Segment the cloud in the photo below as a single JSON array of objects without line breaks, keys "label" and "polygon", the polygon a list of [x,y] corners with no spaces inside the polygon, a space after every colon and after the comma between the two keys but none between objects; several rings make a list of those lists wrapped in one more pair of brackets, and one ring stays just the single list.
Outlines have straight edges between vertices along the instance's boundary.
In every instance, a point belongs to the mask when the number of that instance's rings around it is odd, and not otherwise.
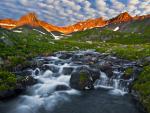
[{"label": "cloud", "polygon": [[150,0],[128,0],[128,2],[123,2],[123,0],[0,0],[0,18],[8,18],[8,17],[17,19],[24,14],[28,12],[32,12],[33,11],[37,13],[40,19],[41,19],[53,24],[62,26],[75,23],[76,22],[84,20],[91,18],[103,17],[107,19],[115,16],[122,12],[127,11],[131,14],[133,15],[137,15],[150,14]]}]

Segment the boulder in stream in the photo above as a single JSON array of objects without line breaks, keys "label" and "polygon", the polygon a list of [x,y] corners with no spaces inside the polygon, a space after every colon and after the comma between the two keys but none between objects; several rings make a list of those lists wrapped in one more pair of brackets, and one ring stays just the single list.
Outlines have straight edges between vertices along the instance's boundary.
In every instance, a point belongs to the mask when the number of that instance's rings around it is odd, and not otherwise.
[{"label": "boulder in stream", "polygon": [[83,69],[79,70],[75,72],[74,71],[71,75],[70,82],[70,86],[73,88],[80,90],[93,89],[94,87],[94,85],[93,85],[96,80],[99,79],[100,75],[99,73],[98,75],[98,72],[86,69]]}]

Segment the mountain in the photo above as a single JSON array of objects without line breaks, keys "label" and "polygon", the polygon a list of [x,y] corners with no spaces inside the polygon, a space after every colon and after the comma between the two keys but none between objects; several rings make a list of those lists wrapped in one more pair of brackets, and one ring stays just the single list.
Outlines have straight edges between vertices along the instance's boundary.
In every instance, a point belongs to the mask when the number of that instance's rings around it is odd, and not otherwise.
[{"label": "mountain", "polygon": [[25,15],[20,18],[17,23],[16,26],[29,25],[36,27],[41,26],[39,24],[39,20],[36,14],[34,13],[29,13]]},{"label": "mountain", "polygon": [[147,15],[137,16],[134,17],[134,20],[142,20],[148,18],[150,18],[150,14]]},{"label": "mountain", "polygon": [[84,21],[82,21],[72,25],[62,27],[53,25],[44,21],[40,20],[34,12],[30,12],[23,16],[18,20],[8,19],[0,19],[0,27],[8,29],[13,29],[20,26],[27,25],[34,27],[41,27],[48,31],[49,32],[53,31],[55,32],[59,32],[64,34],[68,34],[79,31],[83,31],[87,29],[90,29],[98,27],[103,27],[108,25],[112,25],[112,24],[129,22],[135,20],[142,20],[148,18],[150,18],[150,15],[138,16],[133,17],[126,12],[122,13],[115,17],[111,19],[107,20],[106,20],[102,18],[89,19]]},{"label": "mountain", "polygon": [[17,21],[9,18],[5,18],[7,19],[0,19],[0,27],[8,29],[11,29],[16,27]]},{"label": "mountain", "polygon": [[133,17],[126,12],[125,12],[123,13],[122,13],[117,16],[116,17],[109,20],[108,19],[108,23],[114,23],[125,22],[129,21],[133,19]]}]

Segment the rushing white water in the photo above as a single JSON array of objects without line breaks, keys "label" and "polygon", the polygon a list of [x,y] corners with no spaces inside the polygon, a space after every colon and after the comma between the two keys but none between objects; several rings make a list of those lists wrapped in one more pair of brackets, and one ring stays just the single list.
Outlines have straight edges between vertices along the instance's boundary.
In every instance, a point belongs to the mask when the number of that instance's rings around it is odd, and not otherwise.
[{"label": "rushing white water", "polygon": [[[69,64],[64,63],[66,64],[62,65],[48,64],[45,65],[53,66],[57,66],[59,69],[60,76],[56,77],[53,76],[53,72],[50,70],[46,70],[45,72],[41,72],[39,68],[37,68],[32,72],[32,76],[38,80],[38,83],[33,86],[27,90],[27,95],[22,96],[20,97],[20,101],[18,102],[18,106],[15,106],[17,107],[13,109],[13,113],[35,113],[37,112],[39,108],[44,107],[45,110],[53,110],[54,108],[57,104],[58,103],[62,101],[69,101],[69,96],[67,95],[80,95],[80,92],[74,89],[71,89],[69,85],[69,81],[71,76],[61,75],[63,74],[61,74],[64,67],[69,67]],[[59,86],[64,86],[68,88],[68,90],[64,89],[56,91],[56,87]],[[58,60],[60,59],[56,57],[49,57],[49,59]],[[39,71],[39,74],[37,75],[35,75],[36,70],[37,71]]]},{"label": "rushing white water", "polygon": [[[118,78],[108,78],[106,74],[102,72],[101,73],[100,79],[95,82],[95,86],[96,88],[99,87],[110,89],[111,89],[110,92],[110,94],[117,95],[124,95],[124,94],[128,93],[128,86],[123,84],[122,82],[124,82],[129,83],[130,81],[123,80]],[[117,76],[120,76],[122,75],[119,75],[119,72]]]},{"label": "rushing white water", "polygon": [[[83,65],[75,64],[71,61],[71,58],[66,59],[66,60],[58,58],[61,56],[58,54],[55,56],[47,57],[43,57],[37,58],[37,60],[41,60],[45,59],[48,60],[48,63],[42,65],[45,66],[51,67],[53,68],[57,68],[54,71],[50,69],[42,70],[39,68],[32,70],[32,76],[39,81],[38,82],[38,83],[27,89],[27,91],[25,95],[20,96],[15,106],[11,112],[9,113],[37,113],[41,108],[46,110],[47,111],[51,111],[59,104],[64,101],[70,101],[69,95],[81,96],[81,92],[71,88],[69,84],[70,79],[71,75],[64,75],[63,73],[63,69],[66,68],[73,68],[74,71],[77,67],[79,67],[83,66]],[[116,74],[117,75],[113,78],[108,78],[107,75],[99,70],[100,72],[100,79],[95,82],[94,87],[96,88],[100,87],[109,89],[109,94],[114,95],[122,95],[126,94],[128,90],[126,85],[122,84],[125,82],[127,83],[129,82],[121,79],[120,80],[121,73],[117,71],[115,72]],[[91,51],[81,51],[76,54],[77,55],[83,55],[87,53]],[[99,53],[93,52],[93,54],[97,54]],[[88,67],[88,65],[84,65],[84,66]]]}]

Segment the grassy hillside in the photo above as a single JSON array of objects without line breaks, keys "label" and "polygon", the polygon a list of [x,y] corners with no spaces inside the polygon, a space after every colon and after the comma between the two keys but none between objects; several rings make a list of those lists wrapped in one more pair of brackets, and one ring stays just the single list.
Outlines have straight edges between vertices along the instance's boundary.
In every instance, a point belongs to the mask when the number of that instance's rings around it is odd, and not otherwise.
[{"label": "grassy hillside", "polygon": [[[131,60],[138,60],[150,56],[150,39],[148,35],[146,34],[127,33],[123,32],[115,32],[113,31],[95,28],[95,29],[88,30],[81,32],[73,33],[71,37],[60,40],[54,40],[52,36],[48,33],[44,34],[39,33],[39,32],[32,29],[27,28],[29,27],[25,27],[20,30],[24,32],[22,32],[18,33],[11,30],[0,29],[0,84],[0,90],[4,90],[13,88],[12,86],[16,80],[16,76],[10,72],[15,71],[16,67],[20,66],[23,67],[30,65],[28,61],[36,56],[41,55],[49,55],[54,52],[59,51],[65,50],[68,51],[77,50],[81,50],[94,49],[99,52],[104,52],[108,53],[113,54],[120,57]],[[150,105],[149,96],[150,83],[149,82],[149,69],[148,67],[144,67],[144,69],[140,76],[137,80],[134,87],[140,94],[142,103],[146,106],[150,113],[150,109],[147,107]],[[146,63],[147,66],[150,66],[147,62]],[[4,76],[4,75],[9,75],[5,77]],[[11,88],[10,86],[9,84],[11,84]]]},{"label": "grassy hillside", "polygon": [[82,41],[93,41],[95,42],[100,41],[98,42],[103,41],[112,43],[127,44],[137,44],[150,43],[150,40],[149,35],[145,34],[131,33],[123,32],[115,31],[115,32],[111,30],[105,29],[96,28],[88,30],[85,31],[77,32],[72,35],[72,37],[69,37],[69,40],[72,40],[77,41],[75,40]]}]

